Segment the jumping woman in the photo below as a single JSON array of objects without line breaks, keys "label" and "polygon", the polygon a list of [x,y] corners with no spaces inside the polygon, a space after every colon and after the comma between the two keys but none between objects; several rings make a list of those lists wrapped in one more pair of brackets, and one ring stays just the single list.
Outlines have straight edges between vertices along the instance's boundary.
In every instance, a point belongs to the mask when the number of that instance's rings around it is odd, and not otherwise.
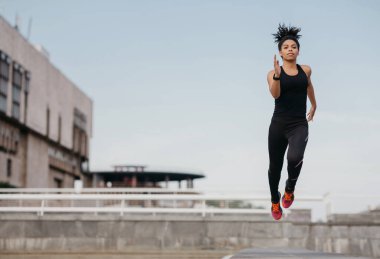
[{"label": "jumping woman", "polygon": [[[302,30],[299,28],[279,24],[277,33],[273,35],[278,46],[279,54],[283,62],[283,66],[279,66],[279,62],[274,54],[274,70],[269,71],[267,78],[269,90],[275,101],[275,106],[269,129],[268,141],[269,157],[270,162],[269,167],[268,174],[272,205],[271,210],[272,215],[275,220],[279,220],[282,216],[282,209],[280,204],[280,200],[284,208],[289,208],[294,201],[294,197],[295,186],[300,173],[303,162],[304,153],[308,140],[308,122],[312,121],[317,107],[314,93],[314,89],[311,80],[311,70],[310,66],[297,64],[297,57],[299,54],[300,45],[298,41],[301,35],[297,34]],[[288,175],[283,197],[278,190],[285,153],[287,148],[287,167]],[[306,116],[307,97],[310,99],[311,107]]]}]

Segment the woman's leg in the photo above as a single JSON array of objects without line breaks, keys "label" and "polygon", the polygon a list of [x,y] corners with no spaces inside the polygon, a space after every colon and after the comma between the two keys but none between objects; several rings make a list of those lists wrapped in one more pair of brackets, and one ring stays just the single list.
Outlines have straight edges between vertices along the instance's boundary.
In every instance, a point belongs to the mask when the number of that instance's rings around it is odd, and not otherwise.
[{"label": "woman's leg", "polygon": [[288,143],[284,133],[284,123],[278,122],[272,120],[271,124],[269,128],[268,142],[269,156],[270,163],[268,173],[269,182],[271,194],[271,199],[272,203],[279,203],[278,191],[278,187],[281,175],[281,172],[285,153]]},{"label": "woman's leg", "polygon": [[303,163],[303,159],[305,150],[308,140],[308,125],[306,121],[293,129],[287,134],[288,140],[289,145],[287,154],[288,166],[287,168],[288,172],[288,178],[286,184],[285,191],[289,193],[294,192],[295,186],[301,170]]}]

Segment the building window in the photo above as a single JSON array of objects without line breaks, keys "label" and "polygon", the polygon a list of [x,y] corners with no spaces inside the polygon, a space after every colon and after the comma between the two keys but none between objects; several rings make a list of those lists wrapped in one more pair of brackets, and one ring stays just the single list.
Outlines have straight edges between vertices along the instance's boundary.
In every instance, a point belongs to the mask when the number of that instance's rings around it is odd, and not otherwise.
[{"label": "building window", "polygon": [[12,111],[12,116],[17,119],[20,119],[20,104],[21,88],[20,88],[13,86],[12,91],[12,98],[13,102]]},{"label": "building window", "polygon": [[62,188],[63,187],[63,183],[62,179],[54,178],[55,189],[56,188]]},{"label": "building window", "polygon": [[0,150],[5,149],[5,132],[4,132],[5,130],[0,123]]},{"label": "building window", "polygon": [[30,73],[31,72],[27,71],[23,74],[25,75],[24,81],[25,79],[24,88],[25,93],[29,93],[30,89]]},{"label": "building window", "polygon": [[27,122],[27,115],[28,101],[28,97],[30,86],[30,72],[28,71],[25,72],[24,85],[25,96],[24,101],[24,119],[25,125]]},{"label": "building window", "polygon": [[21,66],[16,63],[15,62],[13,66],[12,87],[12,117],[17,118],[15,119],[20,119],[20,113],[21,93],[22,85],[23,69]]},{"label": "building window", "polygon": [[6,79],[2,76],[0,76],[0,111],[6,113],[7,107],[7,96],[8,84],[8,80]]},{"label": "building window", "polygon": [[8,83],[4,78],[0,77],[0,111],[6,113],[7,107],[7,87]]},{"label": "building window", "polygon": [[74,117],[73,138],[73,148],[74,152],[79,153],[82,157],[87,158],[88,156],[88,145],[86,129],[86,116],[82,112],[75,108],[74,111]]},{"label": "building window", "polygon": [[12,173],[12,161],[11,159],[7,159],[7,177],[11,177]]},{"label": "building window", "polygon": [[76,108],[74,110],[74,125],[83,130],[86,130],[86,118],[85,114],[80,111]]},{"label": "building window", "polygon": [[7,106],[8,84],[9,80],[10,58],[9,57],[0,51],[0,112],[2,112],[6,113],[7,107]]}]

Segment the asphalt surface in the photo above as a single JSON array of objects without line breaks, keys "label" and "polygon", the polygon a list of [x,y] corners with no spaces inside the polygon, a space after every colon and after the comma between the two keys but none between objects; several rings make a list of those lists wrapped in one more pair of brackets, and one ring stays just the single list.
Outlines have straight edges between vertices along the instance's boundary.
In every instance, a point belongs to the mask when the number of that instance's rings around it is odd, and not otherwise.
[{"label": "asphalt surface", "polygon": [[362,258],[367,258],[365,257],[361,257],[349,256],[341,254],[333,253],[329,253],[313,251],[305,249],[287,248],[251,248],[247,249],[244,249],[238,252],[231,256],[226,256],[222,259],[237,259],[260,258],[272,259],[289,258],[299,258],[299,259],[303,258],[324,259],[335,259],[340,258],[344,259],[353,258],[357,259]]}]

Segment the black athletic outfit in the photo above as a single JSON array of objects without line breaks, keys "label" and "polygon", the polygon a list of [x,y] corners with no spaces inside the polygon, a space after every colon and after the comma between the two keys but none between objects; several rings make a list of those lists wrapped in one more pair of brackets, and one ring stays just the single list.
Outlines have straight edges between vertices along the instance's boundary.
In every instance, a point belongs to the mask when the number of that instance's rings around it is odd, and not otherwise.
[{"label": "black athletic outfit", "polygon": [[307,90],[308,82],[307,76],[300,65],[297,64],[298,75],[293,76],[287,75],[281,65],[280,84],[280,96],[275,101],[275,107],[271,122],[269,129],[268,140],[269,157],[270,163],[268,173],[271,196],[272,203],[278,203],[280,198],[278,195],[278,189],[285,152],[288,146],[287,158],[288,162],[288,177],[285,189],[288,193],[294,191],[295,187],[303,162],[303,158],[308,139],[308,123],[306,117]]}]

